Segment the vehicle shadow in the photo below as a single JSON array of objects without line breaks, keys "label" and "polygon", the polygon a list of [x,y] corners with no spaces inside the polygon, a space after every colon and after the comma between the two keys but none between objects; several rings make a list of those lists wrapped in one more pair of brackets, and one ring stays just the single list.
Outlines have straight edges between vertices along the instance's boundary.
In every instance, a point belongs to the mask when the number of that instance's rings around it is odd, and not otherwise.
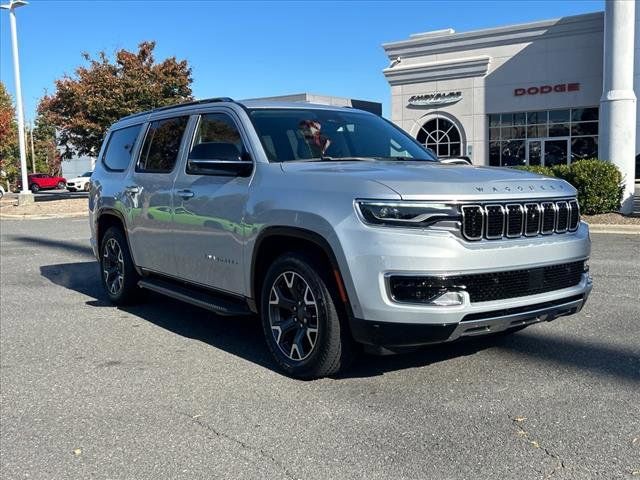
[{"label": "vehicle shadow", "polygon": [[[640,354],[636,351],[593,342],[584,342],[577,339],[557,338],[525,331],[514,335],[476,338],[447,344],[428,346],[410,353],[388,356],[360,355],[353,366],[335,379],[362,378],[382,375],[387,372],[423,367],[463,356],[472,355],[488,348],[494,348],[554,364],[562,364],[599,375],[616,377],[626,381],[640,382]],[[199,341],[280,373],[271,358],[264,342],[261,326],[258,317],[222,317],[202,309],[162,296],[148,292],[145,301],[137,305],[120,308],[125,311],[176,334]],[[100,281],[98,265],[95,261],[40,266],[41,275],[56,285],[79,292],[91,298],[86,304],[92,307],[112,307],[103,291]]]}]

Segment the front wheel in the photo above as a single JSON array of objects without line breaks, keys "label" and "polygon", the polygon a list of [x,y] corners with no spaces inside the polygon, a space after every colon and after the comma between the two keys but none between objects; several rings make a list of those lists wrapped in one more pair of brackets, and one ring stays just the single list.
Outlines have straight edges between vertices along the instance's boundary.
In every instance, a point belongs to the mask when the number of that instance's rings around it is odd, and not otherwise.
[{"label": "front wheel", "polygon": [[66,184],[64,182],[60,181],[59,183],[58,181],[57,188],[60,189],[64,189],[66,188]]},{"label": "front wheel", "polygon": [[315,378],[333,375],[346,366],[352,357],[352,340],[348,331],[345,318],[341,318],[338,300],[331,277],[321,264],[303,254],[289,253],[278,258],[270,267],[263,282],[261,301],[261,318],[267,345],[272,355],[280,367],[289,375],[299,378]]},{"label": "front wheel", "polygon": [[87,192],[90,190],[90,182],[86,182],[84,185],[83,189],[86,193]]},{"label": "front wheel", "polygon": [[103,286],[111,302],[117,305],[124,305],[132,303],[137,299],[140,290],[137,285],[139,278],[131,257],[126,239],[121,229],[116,227],[111,227],[105,233],[101,241],[100,254],[100,270]]}]

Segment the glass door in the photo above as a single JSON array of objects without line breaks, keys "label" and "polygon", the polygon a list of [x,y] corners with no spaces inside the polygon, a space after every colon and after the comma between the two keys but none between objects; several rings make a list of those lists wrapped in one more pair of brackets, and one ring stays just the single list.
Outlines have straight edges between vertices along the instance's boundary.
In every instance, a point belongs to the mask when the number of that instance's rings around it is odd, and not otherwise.
[{"label": "glass door", "polygon": [[561,164],[568,164],[569,154],[569,138],[562,138],[560,139],[544,139],[544,148],[543,165],[548,167]]},{"label": "glass door", "polygon": [[542,164],[542,140],[537,139],[535,140],[528,140],[527,145],[527,165],[538,166]]}]

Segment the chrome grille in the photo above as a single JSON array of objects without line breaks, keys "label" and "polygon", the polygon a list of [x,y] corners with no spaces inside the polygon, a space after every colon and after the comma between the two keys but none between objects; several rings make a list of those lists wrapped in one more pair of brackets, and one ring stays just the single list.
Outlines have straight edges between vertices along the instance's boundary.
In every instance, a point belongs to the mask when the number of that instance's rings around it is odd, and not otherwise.
[{"label": "chrome grille", "polygon": [[518,238],[524,236],[533,237],[541,234],[546,235],[577,230],[580,221],[579,206],[575,199],[567,200],[547,201],[541,202],[505,203],[463,205],[461,209],[462,215],[462,234],[468,240],[478,240],[485,239],[492,240],[505,238]]}]

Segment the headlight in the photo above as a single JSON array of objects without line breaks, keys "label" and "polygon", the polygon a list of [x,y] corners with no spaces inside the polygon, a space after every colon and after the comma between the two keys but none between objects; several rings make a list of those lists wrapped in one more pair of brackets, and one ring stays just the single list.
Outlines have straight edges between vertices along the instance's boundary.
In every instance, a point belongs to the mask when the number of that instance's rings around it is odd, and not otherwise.
[{"label": "headlight", "polygon": [[440,203],[412,203],[393,201],[361,200],[356,200],[356,206],[361,218],[366,223],[372,225],[399,226],[417,228],[424,228],[444,220],[460,220],[460,214],[457,206]]}]

